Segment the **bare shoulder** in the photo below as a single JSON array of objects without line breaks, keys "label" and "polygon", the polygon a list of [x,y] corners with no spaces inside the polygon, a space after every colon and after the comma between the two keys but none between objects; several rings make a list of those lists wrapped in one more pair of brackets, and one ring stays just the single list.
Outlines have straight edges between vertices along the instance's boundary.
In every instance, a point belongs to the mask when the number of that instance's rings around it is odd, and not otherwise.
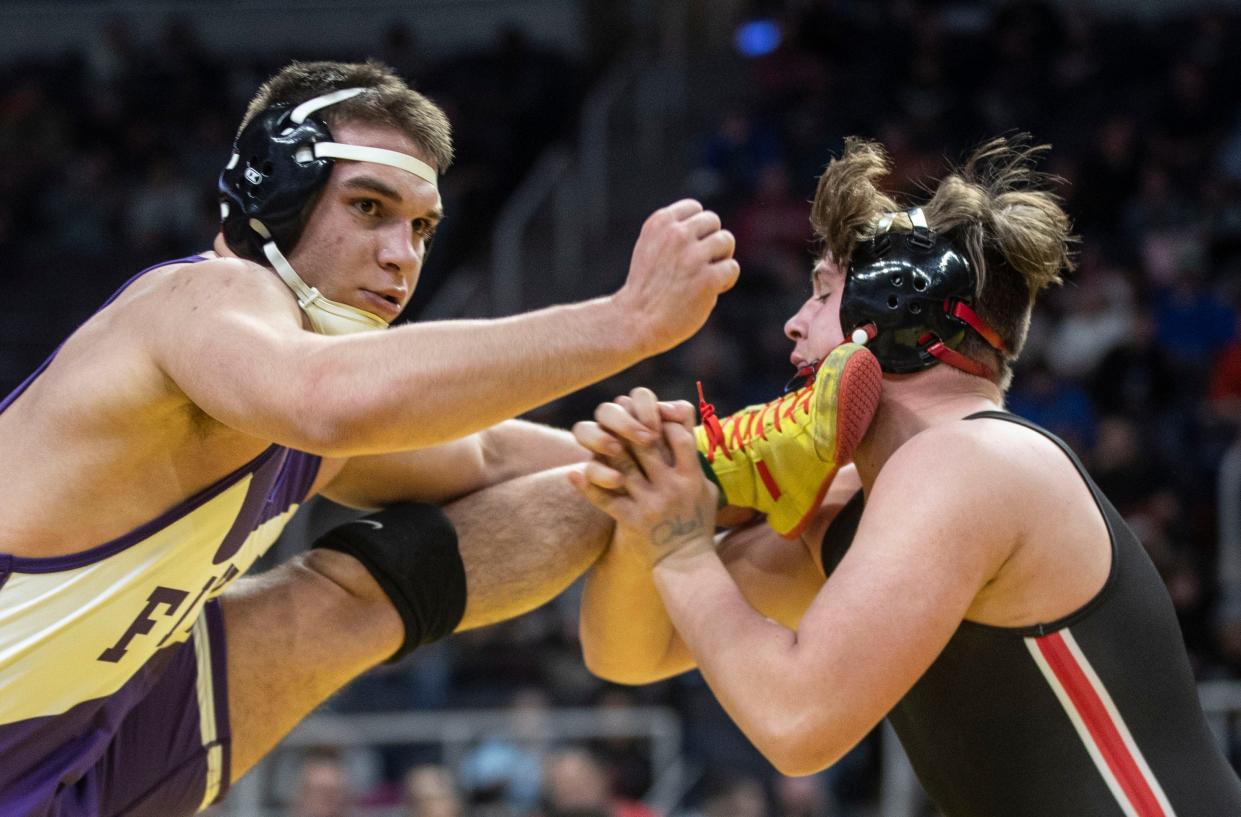
[{"label": "bare shoulder", "polygon": [[868,496],[861,529],[873,529],[874,524],[907,529],[918,541],[937,541],[936,547],[950,546],[957,551],[975,551],[983,562],[997,568],[1019,544],[1026,529],[1033,484],[1042,481],[1025,449],[1037,443],[1036,436],[1016,425],[975,421],[955,421],[928,428],[910,438],[885,462]]},{"label": "bare shoulder", "polygon": [[1050,442],[1023,427],[1011,423],[974,420],[960,420],[930,427],[913,436],[895,451],[880,473],[875,485],[916,482],[931,490],[969,494],[981,492],[993,498],[1008,491],[1028,490],[1030,478],[1038,475],[1038,455]]},{"label": "bare shoulder", "polygon": [[130,301],[134,311],[143,316],[144,326],[170,316],[178,320],[192,319],[195,314],[206,309],[297,316],[296,304],[285,287],[271,271],[252,262],[237,258],[214,258],[194,263],[174,264],[154,270],[135,283]]}]

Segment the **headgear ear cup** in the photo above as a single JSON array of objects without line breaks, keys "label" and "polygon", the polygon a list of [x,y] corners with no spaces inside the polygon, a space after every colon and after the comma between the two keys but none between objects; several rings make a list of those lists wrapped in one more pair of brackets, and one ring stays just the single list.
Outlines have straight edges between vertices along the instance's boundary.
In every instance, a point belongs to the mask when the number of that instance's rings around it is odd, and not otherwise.
[{"label": "headgear ear cup", "polygon": [[[262,245],[271,239],[286,253],[294,247],[304,227],[307,210],[328,180],[333,160],[299,153],[299,148],[319,142],[330,142],[332,138],[325,123],[312,115],[296,126],[289,122],[290,105],[278,105],[256,115],[237,136],[233,159],[221,174],[218,185],[221,201],[228,208],[222,219],[223,233],[229,248],[240,256],[262,264],[268,264]],[[268,238],[254,228],[253,220],[267,229]]]},{"label": "headgear ear cup", "polygon": [[907,373],[927,369],[942,360],[976,374],[979,370],[959,354],[944,355],[945,349],[952,353],[973,329],[994,346],[998,337],[969,307],[975,302],[976,274],[969,260],[949,239],[929,229],[920,208],[909,212],[913,230],[901,233],[882,233],[854,248],[841,297],[840,320],[846,336],[872,350],[886,373]]}]

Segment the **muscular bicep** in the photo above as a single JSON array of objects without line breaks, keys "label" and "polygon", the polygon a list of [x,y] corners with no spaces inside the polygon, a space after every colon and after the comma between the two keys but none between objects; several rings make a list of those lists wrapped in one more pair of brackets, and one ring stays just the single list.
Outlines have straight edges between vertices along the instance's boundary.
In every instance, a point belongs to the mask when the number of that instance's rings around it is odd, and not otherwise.
[{"label": "muscular bicep", "polygon": [[208,416],[226,426],[254,437],[308,450],[315,450],[316,406],[312,405],[314,356],[324,339],[302,330],[296,306],[261,275],[261,271],[233,259],[202,262],[159,285],[138,308],[142,332],[153,360],[178,389]]},{"label": "muscular bicep", "polygon": [[[877,723],[931,665],[962,621],[974,597],[995,574],[1011,552],[1015,534],[1008,503],[1020,499],[1020,491],[995,463],[967,472],[966,465],[979,463],[967,440],[949,437],[909,443],[887,463],[871,491],[852,545],[803,617],[797,640],[795,670],[801,678],[803,701],[824,701],[822,728],[842,737],[841,747],[851,745]],[[953,479],[926,479],[927,463],[934,463],[938,473],[954,474]],[[849,707],[830,703],[848,701]]]}]

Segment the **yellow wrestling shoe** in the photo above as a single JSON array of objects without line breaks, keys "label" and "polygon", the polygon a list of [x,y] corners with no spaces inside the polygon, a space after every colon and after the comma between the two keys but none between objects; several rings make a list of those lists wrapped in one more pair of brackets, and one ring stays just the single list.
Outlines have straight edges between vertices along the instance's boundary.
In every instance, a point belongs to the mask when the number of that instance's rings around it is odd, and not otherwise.
[{"label": "yellow wrestling shoe", "polygon": [[806,385],[765,404],[748,407],[719,421],[712,405],[704,401],[699,383],[701,425],[694,429],[703,470],[720,489],[724,503],[765,512],[770,526],[785,537],[796,538],[811,521],[839,467],[849,463],[880,402],[882,371],[874,355],[858,343],[845,343],[830,352]]}]

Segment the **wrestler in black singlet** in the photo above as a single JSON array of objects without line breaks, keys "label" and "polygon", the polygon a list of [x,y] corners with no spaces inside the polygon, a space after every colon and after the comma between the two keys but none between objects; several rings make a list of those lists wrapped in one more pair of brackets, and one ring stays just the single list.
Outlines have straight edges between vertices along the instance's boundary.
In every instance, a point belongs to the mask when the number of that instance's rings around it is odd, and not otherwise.
[{"label": "wrestler in black singlet", "polygon": [[[994,419],[1017,423],[1051,439],[1067,454],[1087,485],[1106,522],[1112,545],[1112,567],[1104,588],[1082,608],[1058,620],[1029,627],[1003,628],[964,620],[937,659],[888,715],[927,793],[948,817],[1241,817],[1241,782],[1222,754],[1206,723],[1169,593],[1141,544],[1063,441],[1024,419],[1002,412],[981,412],[966,419]],[[823,538],[823,568],[830,574],[851,543],[863,508],[860,491],[841,511]]]}]

